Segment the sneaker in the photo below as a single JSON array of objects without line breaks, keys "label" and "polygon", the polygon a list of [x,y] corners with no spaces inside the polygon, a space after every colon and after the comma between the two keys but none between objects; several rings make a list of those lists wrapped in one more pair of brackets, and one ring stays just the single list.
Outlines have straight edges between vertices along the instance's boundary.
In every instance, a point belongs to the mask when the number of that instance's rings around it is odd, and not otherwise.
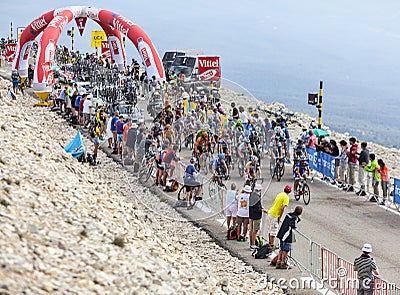
[{"label": "sneaker", "polygon": [[351,187],[346,191],[350,192],[354,192],[354,187],[353,186],[349,186]]},{"label": "sneaker", "polygon": [[368,200],[371,202],[377,202],[377,199],[374,197],[372,197]]},{"label": "sneaker", "polygon": [[381,201],[379,204],[379,205],[384,206],[386,205],[384,201]]},{"label": "sneaker", "polygon": [[197,201],[201,201],[203,198],[200,196],[196,196],[195,199]]},{"label": "sneaker", "polygon": [[365,191],[363,191],[358,195],[361,196],[366,196],[367,195]]},{"label": "sneaker", "polygon": [[356,192],[356,196],[357,194],[359,196],[362,192],[362,190],[358,190],[360,191]]},{"label": "sneaker", "polygon": [[252,245],[248,248],[251,250],[256,250],[260,248],[255,245]]},{"label": "sneaker", "polygon": [[241,241],[241,238],[243,237],[239,236],[238,236],[236,240],[239,241]]},{"label": "sneaker", "polygon": [[241,236],[240,237],[240,241],[245,242],[246,241],[245,237]]}]

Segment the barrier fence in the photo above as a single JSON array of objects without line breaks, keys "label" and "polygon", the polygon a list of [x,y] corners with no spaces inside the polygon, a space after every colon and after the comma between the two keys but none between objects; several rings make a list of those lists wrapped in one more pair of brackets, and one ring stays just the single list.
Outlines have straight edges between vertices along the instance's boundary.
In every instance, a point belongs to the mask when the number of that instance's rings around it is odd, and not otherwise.
[{"label": "barrier fence", "polygon": [[[353,263],[339,256],[332,251],[315,242],[305,235],[297,230],[294,230],[295,243],[290,253],[290,257],[301,270],[307,272],[316,280],[321,282],[323,286],[336,291],[341,294],[348,295],[356,295],[358,283],[357,272],[353,270]],[[196,206],[208,215],[212,215],[216,219],[224,219],[226,190],[221,188],[204,175],[199,174],[197,179],[203,186],[203,198],[202,202],[197,202]],[[379,277],[375,277],[374,282],[374,295],[400,295],[400,288],[395,285]],[[185,165],[181,162],[177,162],[173,177],[183,186],[183,178],[185,174]]]},{"label": "barrier fence", "polygon": [[[358,285],[357,272],[353,270],[353,263],[337,255],[337,254],[313,241],[303,234],[296,230],[295,231],[295,238],[296,242],[290,253],[290,257],[294,260],[297,266],[302,270],[306,271],[315,279],[331,290],[335,290],[341,294],[348,295],[356,295]],[[376,276],[374,280],[374,295],[400,295],[400,288],[395,285],[395,284]]]}]

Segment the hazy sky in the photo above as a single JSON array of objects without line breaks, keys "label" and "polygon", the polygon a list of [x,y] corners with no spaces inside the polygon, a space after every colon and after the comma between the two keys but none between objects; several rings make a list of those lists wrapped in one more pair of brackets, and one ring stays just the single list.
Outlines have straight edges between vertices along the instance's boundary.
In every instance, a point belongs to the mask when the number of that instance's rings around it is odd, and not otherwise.
[{"label": "hazy sky", "polygon": [[[6,36],[9,31],[9,24],[12,20],[15,27],[24,26],[41,14],[55,8],[76,5],[92,5],[119,13],[138,24],[150,37],[161,55],[165,50],[184,48],[201,48],[205,54],[221,54],[222,76],[232,80],[265,97],[270,97],[276,100],[305,101],[307,92],[317,91],[320,80],[324,80],[327,110],[342,103],[352,104],[355,109],[359,108],[359,117],[372,110],[380,112],[400,112],[397,94],[400,81],[400,0],[337,0],[333,1],[309,0],[300,1],[288,0],[275,0],[237,1],[233,0],[173,1],[83,1],[48,1],[36,0],[20,2],[11,0],[7,4],[7,13],[3,12],[0,19],[0,36]],[[76,46],[82,50],[90,50],[90,30],[99,28],[89,20],[83,37],[76,37]],[[58,44],[71,44],[65,30]],[[134,56],[135,50],[130,44],[127,48],[128,55]],[[385,108],[379,108],[378,101],[382,101]],[[72,21],[68,28],[76,24]]]}]

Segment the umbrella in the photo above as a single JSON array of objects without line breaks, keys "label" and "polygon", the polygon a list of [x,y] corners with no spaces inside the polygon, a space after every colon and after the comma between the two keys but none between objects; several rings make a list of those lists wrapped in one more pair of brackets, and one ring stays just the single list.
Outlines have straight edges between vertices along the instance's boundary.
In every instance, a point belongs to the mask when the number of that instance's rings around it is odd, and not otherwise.
[{"label": "umbrella", "polygon": [[318,137],[324,136],[325,137],[329,136],[329,133],[327,131],[320,129],[314,128],[316,129],[312,129],[313,133]]}]

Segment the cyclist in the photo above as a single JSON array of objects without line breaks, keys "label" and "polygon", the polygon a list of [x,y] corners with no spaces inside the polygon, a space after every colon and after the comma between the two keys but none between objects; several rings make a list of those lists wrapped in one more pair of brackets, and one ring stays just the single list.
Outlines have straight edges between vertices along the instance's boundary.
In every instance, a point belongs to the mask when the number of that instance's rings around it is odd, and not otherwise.
[{"label": "cyclist", "polygon": [[306,178],[309,174],[310,173],[308,165],[304,156],[300,156],[298,152],[297,156],[299,156],[299,161],[296,161],[295,165],[294,163],[294,172],[293,170],[294,176],[294,180],[295,178],[294,185],[294,194],[297,195],[298,193],[297,188],[298,190],[299,183],[301,178],[306,179]]},{"label": "cyclist", "polygon": [[260,140],[257,132],[256,131],[252,131],[249,136],[250,146],[252,151],[252,155],[254,155],[260,158],[260,153],[259,148]]},{"label": "cyclist", "polygon": [[229,139],[229,135],[228,134],[224,134],[220,139],[218,143],[218,152],[225,155],[227,165],[229,166],[231,163],[231,147],[228,143]]},{"label": "cyclist", "polygon": [[251,155],[251,160],[246,164],[245,169],[246,178],[253,179],[254,179],[261,176],[261,172],[257,157],[253,155],[252,157]]},{"label": "cyclist", "polygon": [[216,157],[213,161],[212,159],[212,173],[213,171],[212,181],[217,182],[221,187],[222,183],[222,178],[223,176],[227,176],[228,172],[228,170],[227,166],[225,162],[225,155],[221,153],[219,153],[217,159]]},{"label": "cyclist", "polygon": [[293,153],[294,157],[294,163],[296,163],[299,159],[302,156],[306,158],[307,158],[307,154],[306,147],[304,144],[304,142],[302,138],[298,139],[297,143],[294,147]]},{"label": "cyclist", "polygon": [[205,127],[202,127],[200,131],[196,133],[196,141],[194,145],[194,154],[195,156],[199,156],[203,153],[207,152],[209,150],[210,146],[210,141],[208,133]]},{"label": "cyclist", "polygon": [[274,133],[271,138],[271,146],[272,150],[271,155],[276,158],[283,158],[283,149],[284,145],[283,144],[285,141],[285,136],[280,127],[278,126],[274,128]]},{"label": "cyclist", "polygon": [[158,140],[156,141],[160,144],[162,139],[163,133],[163,129],[159,122],[156,122],[153,127],[152,126],[151,132],[153,139]]},{"label": "cyclist", "polygon": [[190,164],[186,166],[185,171],[184,184],[186,187],[186,201],[188,208],[190,205],[189,198],[191,189],[197,188],[195,195],[196,200],[201,200],[201,197],[199,197],[202,187],[201,183],[195,180],[198,173],[194,165],[195,165],[196,161],[196,158],[192,157],[190,160]]}]

